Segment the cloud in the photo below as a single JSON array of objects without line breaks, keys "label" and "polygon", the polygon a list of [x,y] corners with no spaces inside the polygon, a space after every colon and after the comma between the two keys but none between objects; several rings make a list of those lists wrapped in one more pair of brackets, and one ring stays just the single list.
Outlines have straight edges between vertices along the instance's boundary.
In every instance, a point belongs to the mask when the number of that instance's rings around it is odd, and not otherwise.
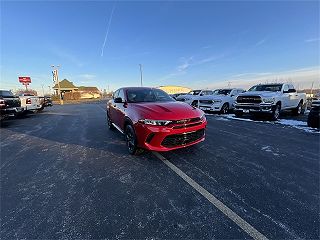
[{"label": "cloud", "polygon": [[53,54],[57,56],[63,60],[66,60],[74,64],[79,67],[82,67],[84,65],[82,61],[81,61],[74,55],[68,51],[59,47],[53,47],[51,50]]},{"label": "cloud", "polygon": [[90,80],[95,78],[96,76],[97,75],[89,74],[80,74],[79,77],[82,78]]},{"label": "cloud", "polygon": [[212,89],[220,88],[223,87],[227,87],[229,82],[231,85],[231,87],[239,87],[247,89],[256,84],[269,82],[292,82],[297,88],[301,89],[306,88],[310,88],[313,81],[316,84],[315,87],[319,88],[320,66],[315,66],[313,67],[305,68],[269,73],[247,73],[235,75],[228,77],[224,80],[219,81],[219,80],[207,86]]},{"label": "cloud", "polygon": [[143,52],[130,54],[122,56],[109,58],[111,60],[117,60],[131,58],[139,56],[142,56],[147,55],[151,53],[150,51],[145,51]]},{"label": "cloud", "polygon": [[186,58],[182,58],[180,59],[184,62],[183,63],[177,66],[176,70],[179,72],[185,72],[191,65],[192,60],[193,62],[193,56]]},{"label": "cloud", "polygon": [[116,2],[114,2],[112,10],[108,21],[107,28],[104,40],[101,51],[101,57],[103,57],[104,51],[105,46],[109,35],[109,32],[113,16],[116,4]]},{"label": "cloud", "polygon": [[311,39],[306,39],[305,42],[307,43],[316,42],[320,41],[320,38],[309,38]]},{"label": "cloud", "polygon": [[262,39],[255,43],[254,46],[255,47],[259,46],[263,44],[267,41],[267,38],[266,37]]}]

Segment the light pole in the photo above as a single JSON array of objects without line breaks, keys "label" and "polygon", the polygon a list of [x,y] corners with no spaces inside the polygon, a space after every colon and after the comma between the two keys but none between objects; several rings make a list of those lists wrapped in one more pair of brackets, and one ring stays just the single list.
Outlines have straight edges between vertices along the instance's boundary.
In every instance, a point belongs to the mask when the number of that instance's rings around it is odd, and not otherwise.
[{"label": "light pole", "polygon": [[142,81],[143,83],[142,71],[142,64],[139,64],[140,70],[140,76],[141,84],[141,88],[143,85]]},{"label": "light pole", "polygon": [[55,74],[53,74],[54,80],[57,84],[58,86],[58,93],[61,106],[62,104],[63,106],[63,101],[61,97],[61,93],[59,80],[58,75],[58,69],[60,66],[61,65],[54,66],[56,65],[51,65],[51,66],[54,70],[56,72],[52,72]]}]

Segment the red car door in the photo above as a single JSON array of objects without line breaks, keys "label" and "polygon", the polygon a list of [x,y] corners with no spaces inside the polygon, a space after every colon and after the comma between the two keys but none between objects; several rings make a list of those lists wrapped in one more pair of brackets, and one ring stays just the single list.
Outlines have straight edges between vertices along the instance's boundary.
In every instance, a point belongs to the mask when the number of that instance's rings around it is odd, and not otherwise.
[{"label": "red car door", "polygon": [[115,108],[115,113],[116,117],[114,121],[114,122],[120,129],[124,131],[123,126],[124,126],[125,112],[125,104],[126,100],[125,96],[124,91],[123,89],[120,89],[117,97],[122,99],[122,102],[120,103],[115,103],[116,107]]},{"label": "red car door", "polygon": [[116,124],[117,115],[116,106],[116,102],[115,104],[114,100],[117,96],[118,98],[119,90],[118,90],[114,92],[112,99],[108,104],[109,109],[108,114],[112,122]]}]

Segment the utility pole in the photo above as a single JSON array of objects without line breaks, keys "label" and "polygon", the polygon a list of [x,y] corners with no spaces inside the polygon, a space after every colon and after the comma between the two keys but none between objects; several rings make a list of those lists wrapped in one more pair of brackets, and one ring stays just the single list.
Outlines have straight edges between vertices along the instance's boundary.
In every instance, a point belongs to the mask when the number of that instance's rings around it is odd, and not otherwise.
[{"label": "utility pole", "polygon": [[142,69],[142,64],[139,64],[140,70],[140,76],[141,84],[141,88],[143,86],[143,82]]},{"label": "utility pole", "polygon": [[59,80],[58,73],[58,69],[60,66],[61,65],[54,66],[56,65],[52,65],[50,66],[54,69],[55,73],[54,75],[53,73],[54,77],[54,81],[57,83],[58,87],[58,93],[61,106],[62,104],[63,106],[63,101],[61,97],[61,93]]},{"label": "utility pole", "polygon": [[41,87],[42,85],[42,89],[43,97],[45,95],[44,92],[44,85],[42,83]]}]

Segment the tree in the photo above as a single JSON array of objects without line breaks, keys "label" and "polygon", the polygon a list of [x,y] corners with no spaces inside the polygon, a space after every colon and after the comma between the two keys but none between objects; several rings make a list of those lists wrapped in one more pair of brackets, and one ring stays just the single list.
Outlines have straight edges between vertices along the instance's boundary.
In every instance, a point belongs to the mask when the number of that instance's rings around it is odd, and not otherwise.
[{"label": "tree", "polygon": [[32,89],[27,89],[29,90],[23,89],[19,89],[14,93],[17,95],[24,94],[28,93],[26,94],[32,94],[36,96],[37,96],[37,91]]}]

